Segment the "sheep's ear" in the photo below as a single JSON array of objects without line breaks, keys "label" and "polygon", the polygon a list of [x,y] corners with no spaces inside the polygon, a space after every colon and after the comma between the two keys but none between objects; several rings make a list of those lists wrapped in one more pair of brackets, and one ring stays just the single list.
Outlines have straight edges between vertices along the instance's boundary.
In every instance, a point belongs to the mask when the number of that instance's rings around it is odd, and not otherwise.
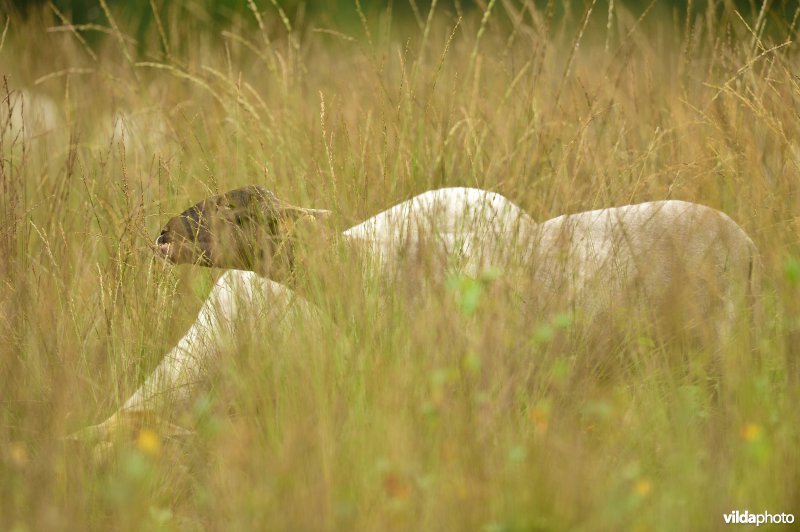
[{"label": "sheep's ear", "polygon": [[277,223],[275,226],[279,235],[291,237],[296,236],[298,228],[305,228],[310,229],[317,226],[317,222],[331,216],[331,211],[319,209],[312,209],[297,207],[286,204],[279,206],[274,215]]},{"label": "sheep's ear", "polygon": [[280,231],[284,236],[294,240],[299,239],[305,239],[311,237],[320,232],[321,228],[320,221],[330,216],[331,212],[326,210],[309,209],[299,208],[291,208],[282,210],[279,216],[279,223]]},{"label": "sheep's ear", "polygon": [[303,208],[291,206],[288,206],[281,209],[281,214],[285,219],[292,220],[297,220],[306,217],[316,220],[321,220],[330,217],[333,211],[322,209],[317,209]]},{"label": "sheep's ear", "polygon": [[322,209],[314,209],[295,206],[278,198],[270,192],[260,187],[255,186],[247,188],[250,192],[258,197],[262,215],[265,221],[270,227],[275,228],[288,224],[304,217],[311,217],[318,220],[323,219],[331,215],[331,211]]}]

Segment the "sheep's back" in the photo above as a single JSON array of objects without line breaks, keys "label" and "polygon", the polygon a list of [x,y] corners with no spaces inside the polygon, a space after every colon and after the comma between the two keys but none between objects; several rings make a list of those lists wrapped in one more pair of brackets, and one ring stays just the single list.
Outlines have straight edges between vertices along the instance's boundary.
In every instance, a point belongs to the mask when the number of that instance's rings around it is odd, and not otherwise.
[{"label": "sheep's back", "polygon": [[546,299],[573,303],[590,311],[614,305],[629,305],[632,298],[659,313],[665,308],[681,308],[689,315],[692,307],[699,315],[730,304],[730,299],[751,289],[757,255],[754,245],[745,232],[725,214],[708,207],[683,201],[671,200],[646,203],[561,216],[542,223],[534,230],[531,259],[533,281]]},{"label": "sheep's back", "polygon": [[448,268],[455,268],[472,275],[478,275],[481,271],[494,266],[502,268],[514,250],[513,243],[518,242],[520,234],[529,234],[534,222],[524,211],[500,194],[473,188],[446,188],[426,192],[376,215],[342,233],[347,239],[360,242],[376,260],[380,269],[391,271],[418,260],[434,260],[437,264],[432,269],[441,271]]}]

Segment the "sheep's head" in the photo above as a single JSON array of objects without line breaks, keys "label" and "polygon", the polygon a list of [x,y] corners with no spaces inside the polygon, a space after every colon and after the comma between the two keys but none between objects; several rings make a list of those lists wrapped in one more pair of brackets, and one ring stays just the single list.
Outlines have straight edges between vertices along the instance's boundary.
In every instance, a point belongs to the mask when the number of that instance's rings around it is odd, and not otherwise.
[{"label": "sheep's head", "polygon": [[253,270],[277,280],[284,278],[293,270],[297,240],[303,237],[301,229],[329,215],[330,211],[302,208],[293,206],[279,199],[272,193],[258,186],[248,186],[205,199],[169,220],[156,240],[155,250],[175,264],[196,263],[204,266]]}]

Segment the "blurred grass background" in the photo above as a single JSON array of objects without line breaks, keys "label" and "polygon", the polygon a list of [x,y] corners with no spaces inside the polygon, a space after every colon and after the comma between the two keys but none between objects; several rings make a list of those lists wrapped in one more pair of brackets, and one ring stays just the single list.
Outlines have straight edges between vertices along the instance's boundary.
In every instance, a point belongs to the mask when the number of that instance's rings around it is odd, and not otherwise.
[{"label": "blurred grass background", "polygon": [[[250,529],[685,530],[722,528],[722,513],[739,510],[800,513],[798,353],[800,346],[800,185],[798,10],[793,2],[515,2],[164,2],[3,3],[0,29],[0,528],[15,530],[74,529]],[[442,186],[475,186],[500,191],[540,220],[566,213],[669,197],[702,203],[724,210],[751,234],[765,260],[764,322],[755,339],[757,346],[725,345],[723,391],[708,373],[709,353],[695,346],[674,345],[620,328],[613,342],[596,342],[579,334],[566,313],[520,317],[492,296],[491,282],[463,285],[479,294],[477,308],[461,309],[449,293],[411,307],[381,304],[376,290],[356,295],[344,283],[327,287],[353,317],[343,329],[283,338],[254,320],[223,355],[209,387],[177,421],[198,431],[198,437],[178,445],[145,433],[101,469],[60,437],[111,414],[191,324],[218,271],[170,267],[154,259],[148,247],[165,219],[206,195],[259,182],[293,203],[333,209],[346,226],[424,190]]]}]

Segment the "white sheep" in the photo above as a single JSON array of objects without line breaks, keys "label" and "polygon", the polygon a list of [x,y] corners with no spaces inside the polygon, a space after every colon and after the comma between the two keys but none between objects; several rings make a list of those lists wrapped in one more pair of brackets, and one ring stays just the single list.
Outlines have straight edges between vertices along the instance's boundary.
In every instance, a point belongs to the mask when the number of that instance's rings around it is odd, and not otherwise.
[{"label": "white sheep", "polygon": [[0,99],[0,130],[7,143],[21,144],[23,140],[27,142],[38,141],[64,128],[64,114],[58,105],[51,99],[45,95],[36,93],[26,89],[10,91],[7,99]]},{"label": "white sheep", "polygon": [[[755,295],[758,289],[759,267],[757,250],[745,232],[725,214],[707,207],[681,201],[661,201],[561,216],[537,225],[525,212],[500,194],[471,188],[447,188],[427,192],[393,207],[341,233],[344,241],[352,243],[371,259],[373,268],[390,276],[419,251],[443,257],[441,266],[474,276],[488,268],[514,271],[525,282],[531,304],[569,306],[590,317],[616,304],[631,304],[634,299],[657,311],[678,296],[692,299],[676,303],[695,310],[687,319],[710,315],[718,307],[727,330],[745,294]],[[247,187],[202,201],[168,222],[155,244],[158,252],[173,262],[255,270],[230,269],[220,277],[203,306],[195,323],[145,382],[110,419],[81,433],[105,439],[126,420],[155,409],[162,402],[173,406],[188,397],[205,375],[206,362],[229,337],[240,313],[263,315],[275,327],[291,326],[292,320],[320,320],[321,310],[281,282],[290,282],[293,270],[305,267],[296,248],[302,238],[327,225],[328,211],[304,209],[287,204],[259,187]],[[168,432],[171,426],[163,422],[162,429]]]},{"label": "white sheep", "polygon": [[696,321],[703,316],[716,319],[715,325],[723,336],[729,332],[746,296],[753,305],[760,288],[760,261],[756,247],[743,229],[724,213],[702,205],[676,200],[668,200],[597,210],[554,218],[537,226],[534,232],[529,261],[534,269],[533,278],[540,293],[556,294],[562,300],[572,302],[573,306],[591,313],[621,300],[631,304],[631,298],[654,310],[655,316],[671,309],[686,315],[684,322]]}]

